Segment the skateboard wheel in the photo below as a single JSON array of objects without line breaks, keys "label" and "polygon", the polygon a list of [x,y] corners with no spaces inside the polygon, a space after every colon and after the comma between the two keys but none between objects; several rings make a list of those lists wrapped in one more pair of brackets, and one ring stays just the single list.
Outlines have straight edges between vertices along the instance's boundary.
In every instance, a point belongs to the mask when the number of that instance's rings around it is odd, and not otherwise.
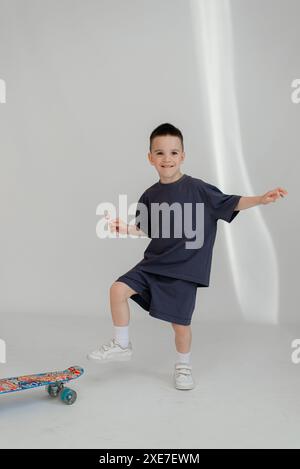
[{"label": "skateboard wheel", "polygon": [[52,384],[47,386],[47,391],[49,395],[49,396],[54,398],[58,397],[58,396],[60,392],[63,388],[63,384],[57,383],[59,384]]},{"label": "skateboard wheel", "polygon": [[50,397],[56,398],[58,396],[59,392],[59,387],[55,385],[50,385],[47,387],[47,391]]},{"label": "skateboard wheel", "polygon": [[61,391],[60,396],[61,401],[68,405],[72,405],[76,400],[77,396],[77,393],[73,390],[69,388],[65,388]]}]

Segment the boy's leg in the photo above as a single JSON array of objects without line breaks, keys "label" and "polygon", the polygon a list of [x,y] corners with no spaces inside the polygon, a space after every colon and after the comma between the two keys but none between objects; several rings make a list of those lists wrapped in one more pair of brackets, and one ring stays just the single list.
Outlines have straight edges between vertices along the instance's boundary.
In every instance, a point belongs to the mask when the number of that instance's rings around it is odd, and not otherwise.
[{"label": "boy's leg", "polygon": [[111,285],[110,292],[110,299],[111,311],[114,329],[114,340],[109,341],[109,344],[105,344],[98,349],[88,354],[88,359],[101,363],[108,361],[121,361],[130,359],[132,354],[132,346],[129,340],[129,324],[130,314],[127,300],[131,295],[137,293],[124,282],[116,281]]},{"label": "boy's leg", "polygon": [[137,292],[123,282],[119,281],[115,281],[110,288],[110,303],[112,319],[114,326],[128,326],[130,318],[130,312],[128,302],[128,298]]},{"label": "boy's leg", "polygon": [[183,325],[172,323],[173,328],[175,332],[175,342],[177,354],[177,360],[175,366],[175,371],[174,375],[175,385],[176,388],[182,390],[189,390],[194,388],[194,383],[192,375],[192,368],[190,364],[192,334],[190,325]]},{"label": "boy's leg", "polygon": [[172,326],[174,330],[175,334],[175,343],[177,352],[182,353],[180,354],[185,354],[190,352],[192,339],[191,325],[184,325],[172,323]]}]

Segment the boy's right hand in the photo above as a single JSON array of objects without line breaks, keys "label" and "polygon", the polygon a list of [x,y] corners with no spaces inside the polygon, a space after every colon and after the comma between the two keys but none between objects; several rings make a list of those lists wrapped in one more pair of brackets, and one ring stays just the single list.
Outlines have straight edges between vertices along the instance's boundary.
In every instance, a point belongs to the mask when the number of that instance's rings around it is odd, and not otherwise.
[{"label": "boy's right hand", "polygon": [[109,223],[109,227],[111,231],[117,232],[123,234],[128,234],[128,225],[118,217],[118,218],[115,219],[110,221]]}]

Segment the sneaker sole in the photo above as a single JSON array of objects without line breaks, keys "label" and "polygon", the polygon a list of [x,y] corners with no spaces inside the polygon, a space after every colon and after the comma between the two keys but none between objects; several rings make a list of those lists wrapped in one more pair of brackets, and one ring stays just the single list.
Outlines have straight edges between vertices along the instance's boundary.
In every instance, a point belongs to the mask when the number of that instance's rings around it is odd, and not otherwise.
[{"label": "sneaker sole", "polygon": [[194,389],[195,385],[196,384],[188,385],[184,385],[176,384],[176,382],[174,382],[175,386],[176,389],[183,390],[189,390]]},{"label": "sneaker sole", "polygon": [[132,356],[122,356],[110,358],[100,359],[87,356],[87,359],[90,361],[97,363],[117,362],[120,362],[127,361],[131,360]]}]

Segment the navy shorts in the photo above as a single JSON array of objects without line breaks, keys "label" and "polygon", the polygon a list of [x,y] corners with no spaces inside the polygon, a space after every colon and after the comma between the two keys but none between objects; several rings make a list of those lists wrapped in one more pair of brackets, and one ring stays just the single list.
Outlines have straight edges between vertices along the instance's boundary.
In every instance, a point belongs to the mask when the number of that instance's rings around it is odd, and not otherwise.
[{"label": "navy shorts", "polygon": [[197,290],[197,283],[156,274],[143,271],[138,267],[134,267],[116,280],[125,283],[137,292],[129,297],[133,300],[149,313],[152,317],[166,321],[183,325],[190,325],[195,305]]}]

